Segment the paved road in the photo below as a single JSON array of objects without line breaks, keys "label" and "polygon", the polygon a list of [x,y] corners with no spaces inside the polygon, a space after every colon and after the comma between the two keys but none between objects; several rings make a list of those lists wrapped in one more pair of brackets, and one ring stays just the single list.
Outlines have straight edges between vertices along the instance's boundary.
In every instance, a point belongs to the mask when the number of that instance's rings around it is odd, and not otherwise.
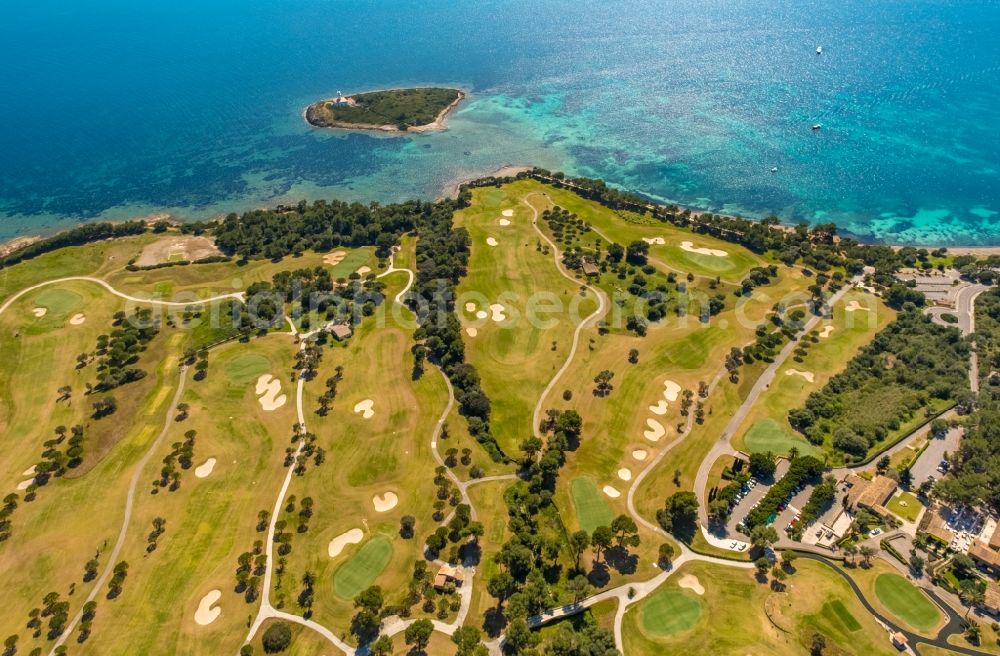
[{"label": "paved road", "polygon": [[571,348],[563,365],[552,378],[541,394],[534,410],[532,431],[535,436],[540,438],[539,429],[543,405],[550,392],[571,364],[578,348],[580,334],[586,326],[604,314],[609,306],[605,293],[601,289],[582,282],[578,280],[566,271],[559,259],[559,251],[556,246],[538,226],[538,210],[527,200],[536,195],[545,195],[538,192],[531,192],[521,201],[530,208],[533,214],[532,225],[538,235],[548,243],[552,250],[554,261],[559,272],[574,284],[584,287],[593,293],[598,298],[598,308],[591,314],[580,322],[574,331]]},{"label": "paved road", "polygon": [[[747,397],[728,422],[720,437],[702,462],[695,479],[694,490],[699,500],[699,516],[702,524],[708,527],[707,506],[705,499],[708,476],[713,465],[722,456],[735,455],[736,451],[731,444],[731,439],[742,424],[761,394],[767,389],[786,360],[798,346],[798,340],[790,340],[756,381]],[[826,302],[830,307],[838,302],[864,278],[857,276],[848,282]],[[798,335],[808,334],[824,318],[820,315],[814,315],[809,318]]]},{"label": "paved road", "polygon": [[907,638],[911,648],[919,644],[927,644],[938,648],[972,656],[978,656],[988,654],[988,652],[950,644],[947,640],[950,636],[962,633],[962,617],[933,591],[929,590],[924,590],[947,617],[948,621],[935,638],[928,638],[912,632],[900,626],[880,613],[868,600],[854,580],[837,562],[815,553],[803,551],[797,551],[801,558],[820,562],[830,567],[842,577],[847,582],[869,614],[893,631],[903,633]]}]

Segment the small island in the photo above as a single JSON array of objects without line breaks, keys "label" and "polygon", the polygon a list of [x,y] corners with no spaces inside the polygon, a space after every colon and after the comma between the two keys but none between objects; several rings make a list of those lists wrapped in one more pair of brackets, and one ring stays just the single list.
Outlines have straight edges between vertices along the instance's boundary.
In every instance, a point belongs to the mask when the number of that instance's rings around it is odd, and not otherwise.
[{"label": "small island", "polygon": [[418,132],[444,129],[443,119],[465,98],[465,93],[460,90],[444,88],[410,88],[368,92],[347,96],[340,93],[334,98],[319,101],[308,106],[305,112],[306,121],[313,126],[346,129],[377,130],[391,132]]}]

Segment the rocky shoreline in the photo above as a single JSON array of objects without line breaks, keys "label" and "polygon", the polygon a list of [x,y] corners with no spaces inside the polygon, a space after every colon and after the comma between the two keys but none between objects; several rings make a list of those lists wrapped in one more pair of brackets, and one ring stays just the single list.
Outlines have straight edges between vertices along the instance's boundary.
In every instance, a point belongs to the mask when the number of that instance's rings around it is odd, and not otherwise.
[{"label": "rocky shoreline", "polygon": [[[405,129],[400,129],[397,125],[389,123],[382,124],[364,123],[359,123],[331,120],[322,115],[322,109],[326,103],[336,100],[331,98],[318,101],[307,106],[303,113],[304,120],[312,127],[348,130],[359,130],[398,133],[437,131],[446,129],[444,120],[467,96],[466,92],[456,89],[457,98],[438,113],[434,121],[426,124],[409,126]],[[352,97],[348,96],[348,100]]]}]

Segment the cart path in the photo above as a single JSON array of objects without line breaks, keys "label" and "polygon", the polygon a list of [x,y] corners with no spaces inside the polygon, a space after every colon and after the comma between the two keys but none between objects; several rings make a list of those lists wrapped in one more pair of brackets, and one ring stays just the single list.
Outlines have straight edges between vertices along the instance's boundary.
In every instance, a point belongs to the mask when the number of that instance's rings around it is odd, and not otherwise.
[{"label": "cart path", "polygon": [[559,259],[560,252],[556,246],[538,226],[539,211],[528,201],[532,197],[537,195],[548,196],[539,192],[533,192],[523,197],[522,202],[533,212],[532,226],[539,236],[548,243],[552,250],[554,262],[560,274],[574,284],[584,287],[595,295],[598,300],[598,306],[596,310],[581,321],[574,330],[571,348],[563,365],[556,373],[542,392],[534,410],[532,421],[532,434],[538,437],[542,437],[539,433],[540,419],[545,400],[562,376],[570,366],[578,348],[580,335],[583,329],[593,321],[605,314],[609,306],[606,296],[603,290],[578,280],[566,271]]}]

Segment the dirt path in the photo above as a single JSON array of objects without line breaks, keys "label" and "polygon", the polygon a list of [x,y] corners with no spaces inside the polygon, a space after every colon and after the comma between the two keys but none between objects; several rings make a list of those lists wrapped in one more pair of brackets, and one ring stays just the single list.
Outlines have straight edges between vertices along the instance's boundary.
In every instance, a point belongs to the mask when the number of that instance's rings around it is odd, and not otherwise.
[{"label": "dirt path", "polygon": [[[82,618],[82,605],[94,600],[103,589],[116,564],[125,541],[133,512],[135,493],[143,470],[153,454],[160,446],[173,423],[174,411],[181,398],[185,386],[187,367],[182,365],[179,372],[178,386],[167,410],[162,430],[136,465],[130,482],[125,505],[125,511],[122,526],[115,544],[111,551],[107,554],[102,572],[78,611],[66,626],[65,630],[53,644],[48,656],[54,656],[57,648],[64,644]],[[0,310],[1,313],[7,307],[6,303]]]},{"label": "dirt path", "polygon": [[580,322],[574,331],[571,348],[563,365],[556,373],[542,392],[534,410],[532,422],[532,433],[537,437],[541,437],[539,433],[540,419],[544,402],[548,395],[571,364],[578,348],[580,335],[583,329],[606,312],[609,306],[605,293],[598,288],[582,282],[575,278],[566,271],[559,259],[560,252],[556,246],[538,226],[539,212],[528,200],[536,195],[545,195],[538,192],[531,192],[521,201],[532,210],[533,214],[532,226],[541,238],[551,247],[555,264],[560,274],[575,284],[582,286],[594,293],[598,300],[598,308],[591,314]]},{"label": "dirt path", "polygon": [[85,281],[100,285],[112,294],[129,301],[169,307],[184,307],[207,304],[216,301],[230,298],[244,301],[245,296],[243,292],[228,293],[203,299],[197,299],[185,302],[173,301],[166,301],[149,298],[141,298],[121,292],[102,279],[88,276],[72,276],[47,281],[25,288],[8,298],[0,308],[1,315],[11,304],[24,295],[40,288],[59,283],[75,281]]}]

